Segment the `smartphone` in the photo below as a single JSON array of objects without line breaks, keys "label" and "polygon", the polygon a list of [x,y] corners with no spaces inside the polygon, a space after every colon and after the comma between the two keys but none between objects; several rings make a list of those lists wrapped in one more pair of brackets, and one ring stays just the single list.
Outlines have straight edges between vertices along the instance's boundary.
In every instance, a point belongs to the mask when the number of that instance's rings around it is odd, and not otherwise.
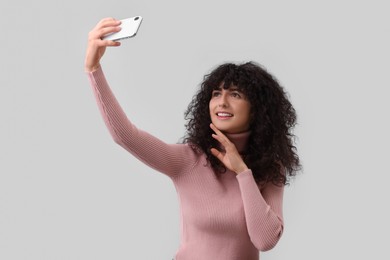
[{"label": "smartphone", "polygon": [[101,39],[106,40],[110,40],[117,41],[133,37],[135,36],[140,26],[143,19],[141,16],[137,16],[133,17],[121,20],[121,26],[120,24],[121,29],[119,32],[111,33],[106,35]]}]

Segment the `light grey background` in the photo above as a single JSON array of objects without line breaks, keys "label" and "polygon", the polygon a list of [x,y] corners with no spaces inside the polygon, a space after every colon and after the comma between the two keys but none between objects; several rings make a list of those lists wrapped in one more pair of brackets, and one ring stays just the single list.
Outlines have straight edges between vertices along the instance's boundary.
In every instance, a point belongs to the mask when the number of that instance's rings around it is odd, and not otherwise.
[{"label": "light grey background", "polygon": [[179,239],[178,203],[174,187],[168,178],[146,167],[113,142],[100,116],[83,68],[87,34],[101,18],[111,16],[119,19],[141,14],[145,19],[136,38],[124,41],[122,47],[108,50],[102,64],[109,82],[130,119],[139,127],[168,142],[175,143],[185,134],[183,114],[205,73],[222,62],[255,60],[268,68],[288,91],[299,116],[299,124],[296,129],[298,148],[305,171],[285,190],[285,232],[278,245],[270,252],[262,253],[261,259],[388,259],[389,213],[388,199],[390,195],[388,159],[389,137],[389,30],[390,19],[386,1],[175,1],[171,0],[159,1],[18,1],[2,0],[0,6],[2,30],[0,69],[0,259],[171,259],[178,247]]}]

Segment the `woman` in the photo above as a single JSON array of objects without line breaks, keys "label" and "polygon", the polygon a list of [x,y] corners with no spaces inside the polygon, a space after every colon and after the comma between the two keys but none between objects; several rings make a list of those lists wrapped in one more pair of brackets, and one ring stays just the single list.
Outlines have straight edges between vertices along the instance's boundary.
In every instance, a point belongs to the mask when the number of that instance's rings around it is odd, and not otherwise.
[{"label": "woman", "polygon": [[284,187],[299,168],[299,160],[292,142],[291,130],[296,123],[296,114],[285,93],[274,78],[259,66],[253,63],[246,63],[241,65],[223,64],[206,76],[197,95],[193,99],[186,112],[187,132],[183,144],[167,144],[145,132],[136,128],[127,118],[110,89],[99,63],[107,46],[120,46],[119,42],[105,41],[100,38],[106,34],[119,31],[120,21],[108,17],[100,21],[89,34],[85,65],[86,70],[99,107],[105,122],[114,140],[120,145],[146,164],[170,177],[176,188],[180,203],[181,231],[181,244],[175,256],[177,260],[194,259],[221,259],[225,260],[234,259],[254,260],[259,258],[259,251],[269,250],[275,246],[283,232],[282,200]]}]

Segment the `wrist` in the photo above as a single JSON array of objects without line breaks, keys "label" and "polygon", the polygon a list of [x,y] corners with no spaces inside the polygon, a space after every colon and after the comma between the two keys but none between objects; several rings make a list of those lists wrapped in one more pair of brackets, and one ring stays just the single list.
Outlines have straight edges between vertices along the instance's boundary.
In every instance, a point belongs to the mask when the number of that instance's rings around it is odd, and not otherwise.
[{"label": "wrist", "polygon": [[242,165],[242,166],[236,169],[235,172],[237,175],[248,170],[249,169],[246,165]]},{"label": "wrist", "polygon": [[85,66],[85,71],[88,72],[93,72],[100,68],[100,64],[98,64],[94,66]]}]

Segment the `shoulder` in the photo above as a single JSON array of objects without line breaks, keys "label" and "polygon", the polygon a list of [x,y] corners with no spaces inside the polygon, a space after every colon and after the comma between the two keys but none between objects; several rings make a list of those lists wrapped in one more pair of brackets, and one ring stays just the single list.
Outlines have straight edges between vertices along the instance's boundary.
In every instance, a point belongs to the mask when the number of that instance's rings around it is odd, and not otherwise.
[{"label": "shoulder", "polygon": [[198,147],[192,143],[185,143],[181,144],[177,144],[180,145],[182,150],[183,150],[184,154],[192,158],[196,158],[198,161],[200,157],[205,157],[205,153]]}]

